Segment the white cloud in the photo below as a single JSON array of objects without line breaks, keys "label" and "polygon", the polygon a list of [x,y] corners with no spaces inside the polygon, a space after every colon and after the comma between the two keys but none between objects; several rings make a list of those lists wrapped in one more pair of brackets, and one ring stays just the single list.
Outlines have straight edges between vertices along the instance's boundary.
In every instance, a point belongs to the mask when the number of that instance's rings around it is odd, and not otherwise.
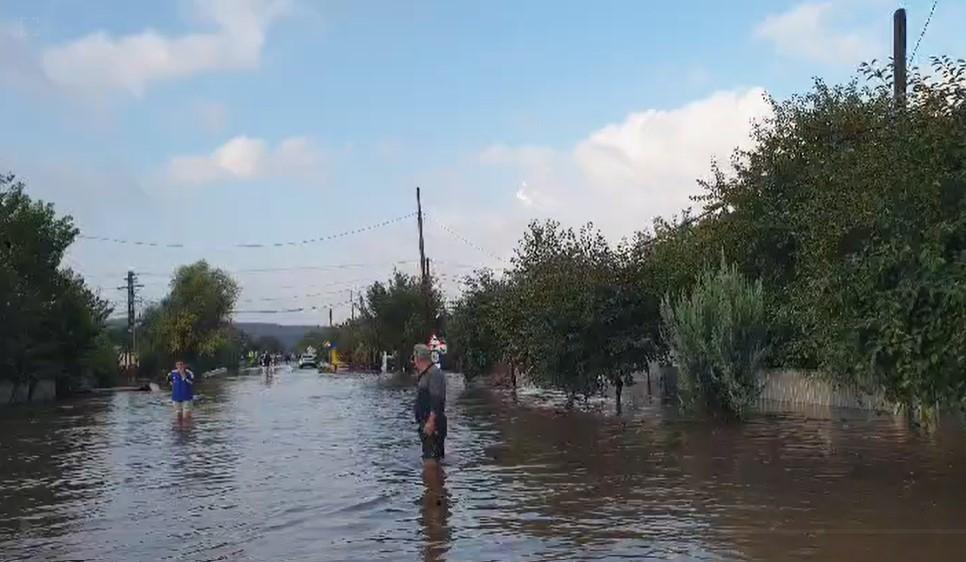
[{"label": "white cloud", "polygon": [[836,7],[830,2],[800,4],[783,13],[766,17],[755,29],[755,36],[772,42],[778,52],[783,55],[822,63],[854,65],[872,57],[882,50],[873,35],[865,31],[844,31],[833,28],[829,21],[836,15]]},{"label": "white cloud", "polygon": [[727,162],[734,149],[747,147],[753,120],[768,115],[770,107],[761,88],[754,88],[743,91],[727,91],[714,93],[709,97],[672,110],[650,110],[629,115],[623,122],[607,126],[593,133],[573,150],[573,158],[591,186],[603,193],[621,197],[628,195],[648,198],[664,214],[687,206],[690,196],[697,193],[696,179],[708,176],[712,159]]},{"label": "white cloud", "polygon": [[691,205],[690,197],[701,192],[697,179],[709,177],[712,159],[727,162],[735,149],[749,147],[752,121],[770,116],[771,108],[761,87],[746,90],[717,92],[705,98],[671,110],[648,110],[628,115],[624,120],[592,132],[570,150],[554,151],[547,148],[528,146],[517,148],[502,146],[490,147],[482,152],[479,159],[484,165],[508,168],[514,171],[513,178],[520,187],[512,194],[526,212],[548,213],[573,225],[592,220],[610,234],[621,236],[650,225],[654,217],[676,214]]},{"label": "white cloud", "polygon": [[151,83],[186,77],[210,71],[254,68],[258,65],[268,25],[284,13],[288,3],[283,0],[195,0],[193,4],[198,18],[213,27],[212,31],[170,37],[151,29],[135,34],[116,37],[101,30],[66,44],[45,49],[41,58],[42,68],[49,80],[63,87],[89,95],[96,95],[115,90],[125,91],[140,97]]},{"label": "white cloud", "polygon": [[321,170],[322,152],[307,137],[291,137],[280,142],[276,147],[272,148],[264,140],[245,136],[236,136],[206,156],[179,156],[171,159],[167,167],[167,177],[172,182],[185,185],[199,185],[227,181],[247,181],[277,177],[309,177],[318,175]]}]

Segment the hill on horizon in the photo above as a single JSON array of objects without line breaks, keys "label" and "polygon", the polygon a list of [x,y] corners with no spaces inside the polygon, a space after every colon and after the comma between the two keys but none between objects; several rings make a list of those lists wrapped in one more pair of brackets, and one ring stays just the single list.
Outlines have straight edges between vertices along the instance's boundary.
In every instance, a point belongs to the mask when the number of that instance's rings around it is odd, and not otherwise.
[{"label": "hill on horizon", "polygon": [[321,329],[324,327],[317,325],[289,325],[261,322],[236,322],[232,324],[240,330],[244,332],[254,339],[265,336],[272,336],[278,339],[288,349],[293,348],[302,338],[308,331]]},{"label": "hill on horizon", "polygon": [[[272,336],[278,339],[288,349],[293,348],[302,338],[308,332],[312,330],[319,330],[328,328],[317,325],[290,325],[262,322],[234,322],[233,326],[249,335],[253,340],[265,336]],[[106,325],[109,330],[126,332],[127,319],[114,317],[107,320]]]}]

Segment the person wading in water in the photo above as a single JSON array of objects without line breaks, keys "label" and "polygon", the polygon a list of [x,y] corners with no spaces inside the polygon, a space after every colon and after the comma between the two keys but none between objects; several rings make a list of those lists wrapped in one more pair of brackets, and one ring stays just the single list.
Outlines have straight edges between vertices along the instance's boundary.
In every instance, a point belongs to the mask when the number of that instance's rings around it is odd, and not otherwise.
[{"label": "person wading in water", "polygon": [[191,408],[194,395],[193,388],[195,377],[193,372],[188,369],[186,364],[182,361],[178,359],[175,370],[169,372],[168,379],[172,387],[172,403],[177,414],[179,420],[191,417]]},{"label": "person wading in water", "polygon": [[414,412],[422,447],[422,456],[425,468],[436,468],[445,455],[445,440],[447,432],[447,421],[445,413],[446,391],[445,377],[438,367],[432,362],[431,351],[427,345],[416,344],[413,353],[415,370],[418,377]]}]

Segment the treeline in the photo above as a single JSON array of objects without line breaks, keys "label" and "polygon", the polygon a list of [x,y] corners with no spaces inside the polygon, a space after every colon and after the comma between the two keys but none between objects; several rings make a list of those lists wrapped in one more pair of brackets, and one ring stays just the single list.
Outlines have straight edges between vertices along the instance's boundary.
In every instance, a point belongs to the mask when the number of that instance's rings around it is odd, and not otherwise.
[{"label": "treeline", "polygon": [[[598,391],[605,382],[619,387],[651,361],[674,361],[709,403],[733,400],[739,411],[756,393],[747,391],[748,371],[766,365],[818,370],[842,383],[885,392],[889,398],[914,410],[966,402],[966,62],[937,58],[928,77],[914,71],[905,103],[893,100],[889,70],[864,65],[860,79],[835,87],[817,80],[812,90],[784,101],[772,100],[773,117],[754,125],[752,149],[735,152],[728,168],[713,166],[714,180],[704,183],[699,212],[660,221],[613,247],[591,225],[575,231],[552,222],[532,224],[518,245],[511,268],[499,277],[484,271],[468,279],[466,291],[454,308],[449,335],[468,377],[488,373],[499,361],[514,365],[539,384],[564,389],[574,397]],[[678,337],[686,327],[690,344]]]},{"label": "treeline", "polygon": [[40,379],[55,380],[58,395],[78,390],[88,379],[108,382],[117,372],[117,357],[105,330],[105,321],[111,310],[108,304],[89,289],[77,273],[61,265],[66,251],[79,234],[70,216],[57,217],[52,204],[32,200],[25,192],[25,185],[13,175],[1,175],[0,180],[0,380],[31,386]]}]

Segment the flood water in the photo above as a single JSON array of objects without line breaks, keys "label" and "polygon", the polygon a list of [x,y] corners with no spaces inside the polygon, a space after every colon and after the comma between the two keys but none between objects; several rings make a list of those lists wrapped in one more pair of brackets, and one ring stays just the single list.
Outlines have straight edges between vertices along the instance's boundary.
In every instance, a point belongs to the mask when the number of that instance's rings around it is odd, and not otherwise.
[{"label": "flood water", "polygon": [[801,414],[759,415],[740,426],[690,419],[655,404],[635,409],[623,418],[588,412],[565,413],[524,392],[515,402],[509,394],[464,385],[454,376],[449,391],[450,437],[443,477],[424,480],[410,412],[412,389],[393,378],[284,371],[270,379],[258,374],[203,381],[192,422],[179,425],[162,393],[122,393],[36,409],[0,410],[0,560],[226,560],[235,561],[354,560],[847,560],[851,561],[966,560],[966,435],[957,428],[919,435],[892,418],[853,414],[814,419]]}]

